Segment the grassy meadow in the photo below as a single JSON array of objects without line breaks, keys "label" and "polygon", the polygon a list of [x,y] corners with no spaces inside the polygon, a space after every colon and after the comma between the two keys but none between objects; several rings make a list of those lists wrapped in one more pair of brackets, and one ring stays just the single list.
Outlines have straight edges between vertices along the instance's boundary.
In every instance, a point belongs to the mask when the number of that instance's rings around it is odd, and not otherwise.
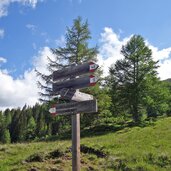
[{"label": "grassy meadow", "polygon": [[[99,135],[95,135],[91,134],[87,137],[81,138],[81,170],[96,170],[117,171],[121,170],[126,171],[171,171],[171,118],[163,118],[147,126],[141,127],[127,127],[122,129],[118,131],[112,131]],[[71,140],[57,140],[55,141],[37,142],[29,143],[2,145],[0,145],[0,171],[67,171],[71,170]]]}]

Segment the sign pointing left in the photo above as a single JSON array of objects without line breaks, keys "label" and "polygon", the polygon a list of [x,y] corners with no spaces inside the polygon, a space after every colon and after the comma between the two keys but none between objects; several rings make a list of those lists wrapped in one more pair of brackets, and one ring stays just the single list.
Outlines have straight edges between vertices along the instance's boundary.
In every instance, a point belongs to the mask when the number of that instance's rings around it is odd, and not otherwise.
[{"label": "sign pointing left", "polygon": [[57,104],[51,108],[50,107],[49,112],[53,115],[71,115],[77,113],[93,113],[97,112],[97,100],[86,100],[88,101],[74,102],[59,104]]}]

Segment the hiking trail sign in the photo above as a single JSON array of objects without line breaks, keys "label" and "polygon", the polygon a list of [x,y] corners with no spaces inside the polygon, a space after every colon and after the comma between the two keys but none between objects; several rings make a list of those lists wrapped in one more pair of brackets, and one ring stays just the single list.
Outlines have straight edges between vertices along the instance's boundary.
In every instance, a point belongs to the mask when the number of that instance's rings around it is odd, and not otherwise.
[{"label": "hiking trail sign", "polygon": [[88,100],[86,101],[78,102],[74,102],[59,104],[54,105],[50,110],[49,110],[52,115],[69,115],[79,113],[93,113],[97,112],[97,100]]},{"label": "hiking trail sign", "polygon": [[72,117],[72,171],[80,171],[80,113],[94,113],[98,111],[97,104],[97,100],[93,98],[93,96],[92,95],[81,92],[78,90],[80,89],[93,86],[97,83],[97,79],[92,73],[99,67],[95,62],[91,61],[89,62],[77,65],[72,65],[63,69],[59,70],[53,72],[53,77],[52,90],[54,97],[55,95],[63,99],[65,99],[70,101],[69,103],[55,104],[49,109],[49,111],[53,116],[60,115],[71,115]]},{"label": "hiking trail sign", "polygon": [[96,84],[97,80],[98,79],[94,76],[92,75],[88,76],[90,75],[82,77],[79,78],[76,78],[72,79],[59,82],[53,83],[53,92],[56,93],[57,93],[64,88],[75,89],[80,89],[88,87],[93,86]]},{"label": "hiking trail sign", "polygon": [[72,76],[79,76],[87,73],[91,73],[95,71],[99,66],[93,62],[91,61],[83,64],[81,64],[74,66],[70,66],[65,68],[61,70],[54,71],[53,74],[53,81],[55,81],[61,79],[68,78],[68,77],[70,78]]}]

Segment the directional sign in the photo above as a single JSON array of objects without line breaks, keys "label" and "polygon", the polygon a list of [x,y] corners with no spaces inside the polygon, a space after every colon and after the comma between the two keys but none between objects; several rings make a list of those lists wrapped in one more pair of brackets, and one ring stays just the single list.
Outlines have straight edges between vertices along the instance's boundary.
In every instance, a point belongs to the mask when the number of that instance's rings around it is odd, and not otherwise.
[{"label": "directional sign", "polygon": [[49,112],[54,115],[56,114],[57,115],[70,115],[78,113],[93,113],[97,112],[97,100],[90,100],[86,101],[78,102],[73,102],[61,104],[56,104],[56,106],[49,109]]},{"label": "directional sign", "polygon": [[94,63],[94,62],[91,61],[91,62],[86,63],[75,66],[70,67],[62,69],[63,70],[58,70],[53,72],[53,81],[60,80],[58,79],[66,78],[72,76],[79,76],[83,74],[89,73],[90,72],[94,72],[99,66],[99,65]]},{"label": "directional sign", "polygon": [[82,101],[93,100],[93,96],[89,94],[83,93],[78,90],[74,89],[69,89],[63,88],[65,89],[62,89],[59,93],[62,99],[65,99],[80,102],[78,101]]},{"label": "directional sign", "polygon": [[95,76],[91,75],[89,76],[87,76],[73,79],[60,82],[53,83],[52,87],[53,89],[53,93],[57,93],[58,92],[62,89],[64,88],[68,88],[79,89],[91,86],[94,86],[96,84],[97,80],[97,78]]}]

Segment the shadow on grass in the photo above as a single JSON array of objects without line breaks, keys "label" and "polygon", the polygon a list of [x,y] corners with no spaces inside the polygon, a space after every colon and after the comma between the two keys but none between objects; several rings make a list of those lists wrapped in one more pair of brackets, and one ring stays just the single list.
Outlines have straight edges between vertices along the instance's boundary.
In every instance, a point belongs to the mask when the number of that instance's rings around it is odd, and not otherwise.
[{"label": "shadow on grass", "polygon": [[[136,122],[129,121],[129,122],[117,124],[111,124],[109,125],[105,124],[97,125],[95,126],[82,129],[81,130],[81,138],[87,137],[91,137],[104,135],[110,133],[115,133],[122,130],[126,128],[130,128],[137,127],[143,128],[148,126],[152,126],[155,125],[155,121],[151,122],[147,121],[139,123],[134,123]],[[64,132],[59,135],[52,136],[45,139],[39,140],[42,141],[48,141],[65,140],[69,140],[73,137],[72,136],[71,130],[69,130]],[[118,132],[121,133],[123,132]]]},{"label": "shadow on grass", "polygon": [[[107,134],[112,132],[116,132],[123,129],[124,128],[125,128],[124,126],[120,126],[108,125],[101,125],[92,127],[88,128],[79,130],[81,131],[80,135],[81,133],[81,138],[87,137],[98,136]],[[72,139],[72,135],[71,130],[69,130],[64,132],[59,135],[51,136],[45,139],[44,138],[39,140],[40,141],[49,141],[64,140],[68,140]]]}]

